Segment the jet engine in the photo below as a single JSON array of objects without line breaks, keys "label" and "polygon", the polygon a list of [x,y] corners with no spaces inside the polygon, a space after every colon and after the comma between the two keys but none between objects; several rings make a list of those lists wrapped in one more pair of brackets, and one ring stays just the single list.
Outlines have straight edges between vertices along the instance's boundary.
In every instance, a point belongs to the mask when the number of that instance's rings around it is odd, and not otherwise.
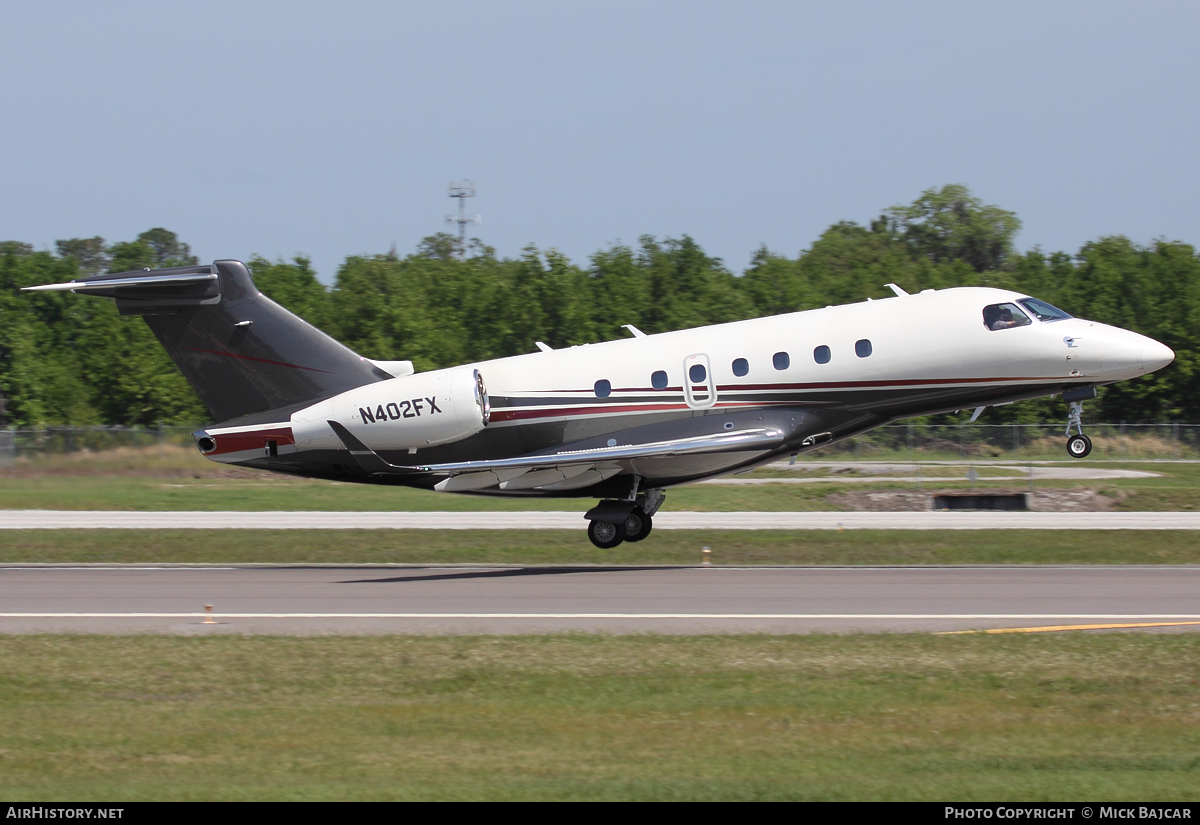
[{"label": "jet engine", "polygon": [[489,422],[490,404],[483,379],[478,370],[465,367],[409,375],[356,388],[294,413],[291,422],[297,450],[324,449],[345,449],[327,422],[336,421],[344,426],[370,449],[378,451],[413,450],[461,440],[481,431]]}]

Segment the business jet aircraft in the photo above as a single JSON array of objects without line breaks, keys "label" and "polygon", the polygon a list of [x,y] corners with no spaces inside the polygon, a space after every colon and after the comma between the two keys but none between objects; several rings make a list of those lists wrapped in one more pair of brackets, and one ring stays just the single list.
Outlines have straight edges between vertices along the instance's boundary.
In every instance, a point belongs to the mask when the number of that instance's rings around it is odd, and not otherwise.
[{"label": "business jet aircraft", "polygon": [[200,266],[107,274],[28,290],[63,290],[114,299],[121,314],[142,316],[219,423],[193,433],[201,453],[216,461],[311,477],[492,495],[594,497],[602,500],[586,514],[589,539],[601,549],[647,537],[666,488],[750,468],[858,434],[900,418],[974,408],[973,420],[988,406],[1062,393],[1071,410],[1066,430],[1068,454],[1081,459],[1092,449],[1081,427],[1082,401],[1096,396],[1096,387],[1158,370],[1175,358],[1170,348],[1134,332],[1080,319],[1027,295],[994,288],[954,288],[911,295],[889,284],[897,297],[654,335],[629,327],[631,338],[556,350],[539,343],[537,352],[418,374],[409,361],[374,361],[360,356],[260,294],[242,262],[226,260]]}]

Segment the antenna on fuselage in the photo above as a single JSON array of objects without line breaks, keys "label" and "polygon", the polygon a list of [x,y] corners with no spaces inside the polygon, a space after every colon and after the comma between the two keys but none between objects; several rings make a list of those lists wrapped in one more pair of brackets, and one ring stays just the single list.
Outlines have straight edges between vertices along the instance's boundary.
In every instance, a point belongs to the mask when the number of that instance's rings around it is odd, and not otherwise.
[{"label": "antenna on fuselage", "polygon": [[458,199],[459,204],[457,214],[446,215],[446,222],[458,225],[460,245],[465,246],[466,225],[470,223],[481,224],[481,215],[468,216],[465,211],[465,199],[476,197],[476,184],[472,181],[463,180],[456,182],[451,182],[448,187],[449,197]]}]

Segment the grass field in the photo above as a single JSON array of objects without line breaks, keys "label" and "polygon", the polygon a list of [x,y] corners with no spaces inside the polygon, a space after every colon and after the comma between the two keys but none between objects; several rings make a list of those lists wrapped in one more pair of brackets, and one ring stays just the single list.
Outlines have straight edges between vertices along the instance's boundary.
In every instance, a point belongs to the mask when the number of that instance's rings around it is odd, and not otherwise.
[{"label": "grass field", "polygon": [[[49,456],[0,470],[0,509],[134,510],[286,510],[375,511],[559,510],[580,511],[590,508],[590,499],[504,498],[445,494],[402,488],[301,479],[214,464],[191,449],[164,447]],[[740,478],[791,478],[830,479],[814,483],[741,486],[693,485],[670,489],[665,506],[668,510],[727,511],[804,511],[841,509],[841,505],[829,496],[852,491],[945,490],[1004,486],[1019,491],[1027,488],[1025,481],[989,482],[989,476],[1021,474],[1022,468],[979,464],[981,476],[977,486],[966,480],[966,468],[927,464],[920,472],[927,477],[962,476],[962,482],[926,482],[844,483],[836,479],[856,476],[854,472],[831,473],[826,469],[806,467],[801,461],[795,468],[768,467]],[[1111,499],[1113,509],[1147,511],[1200,510],[1200,464],[1177,463],[1099,462],[1091,466],[1148,470],[1162,474],[1160,478],[1092,481],[1037,481],[1037,490],[1089,488]],[[1062,466],[1081,467],[1081,463],[1062,462]]]},{"label": "grass field", "polygon": [[658,637],[654,636],[206,638],[36,636],[0,638],[0,797],[25,800],[286,799],[572,799],[1195,800],[1200,798],[1200,634],[1077,635],[1065,636]]},{"label": "grass field", "polygon": [[[1197,800],[1200,794],[1200,634],[1161,632],[1014,636],[941,636],[914,634],[698,637],[575,635],[521,637],[0,636],[0,796],[25,800],[348,799],[628,799]],[[580,529],[571,531],[0,530],[0,563],[299,563],[695,564],[707,544],[713,564],[1200,564],[1200,541],[1189,531],[657,531],[647,541],[598,552]],[[54,457],[0,471],[0,508],[162,510],[582,510],[590,501],[481,498],[287,478],[212,465],[190,451],[156,449]],[[914,484],[848,484],[829,482],[728,487],[701,484],[669,492],[668,510],[833,510],[830,494],[855,489],[913,489]],[[1100,490],[1120,510],[1200,510],[1200,464],[1107,464],[1162,472],[1163,478],[1038,484],[1038,489],[1084,487]],[[775,468],[756,477],[827,477],[828,471]],[[965,472],[929,466],[928,476]],[[966,480],[936,488],[970,487]]]},{"label": "grass field", "polygon": [[583,530],[490,531],[374,530],[105,530],[0,530],[0,563],[354,563],[377,564],[412,563],[566,564],[697,564],[702,561],[701,546],[710,546],[712,564],[863,565],[980,564],[1200,564],[1200,542],[1192,531],[901,531],[897,530],[809,531],[656,531],[648,540],[602,551],[590,545]]}]

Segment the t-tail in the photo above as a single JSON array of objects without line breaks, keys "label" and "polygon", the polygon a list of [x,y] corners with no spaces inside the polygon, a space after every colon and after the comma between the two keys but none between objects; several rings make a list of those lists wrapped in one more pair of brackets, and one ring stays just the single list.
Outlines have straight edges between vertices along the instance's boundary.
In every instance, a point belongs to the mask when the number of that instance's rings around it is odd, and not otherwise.
[{"label": "t-tail", "polygon": [[286,421],[290,412],[355,388],[394,377],[263,295],[254,284],[246,265],[239,261],[225,260],[208,265],[104,274],[67,283],[28,287],[28,291],[57,290],[114,298],[121,315],[141,315],[217,421],[228,421],[274,410]]}]

